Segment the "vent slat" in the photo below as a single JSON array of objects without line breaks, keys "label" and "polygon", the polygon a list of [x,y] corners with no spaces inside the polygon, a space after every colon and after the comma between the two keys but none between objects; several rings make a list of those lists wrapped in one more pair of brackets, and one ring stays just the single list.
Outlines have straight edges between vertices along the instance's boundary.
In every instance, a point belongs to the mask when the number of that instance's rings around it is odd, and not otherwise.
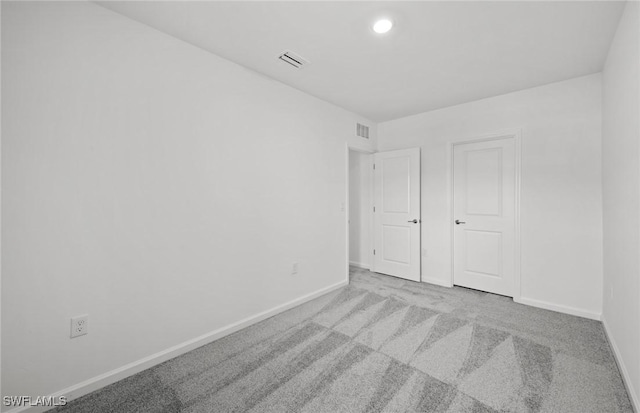
[{"label": "vent slat", "polygon": [[309,61],[300,56],[293,52],[289,51],[285,51],[277,57],[284,62],[296,68],[300,68],[309,63]]},{"label": "vent slat", "polygon": [[357,124],[356,131],[356,135],[363,138],[368,139],[369,139],[369,127],[365,125],[358,123]]}]

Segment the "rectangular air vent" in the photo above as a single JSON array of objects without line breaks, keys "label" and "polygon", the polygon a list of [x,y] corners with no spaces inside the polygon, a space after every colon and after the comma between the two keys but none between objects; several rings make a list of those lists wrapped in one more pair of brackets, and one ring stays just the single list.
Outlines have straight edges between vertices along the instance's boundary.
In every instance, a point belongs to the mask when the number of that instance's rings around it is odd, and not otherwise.
[{"label": "rectangular air vent", "polygon": [[369,127],[365,125],[358,123],[357,124],[357,136],[367,139],[369,139]]},{"label": "rectangular air vent", "polygon": [[310,62],[299,55],[293,52],[289,51],[284,51],[278,58],[282,61],[296,68],[300,68],[305,65]]}]

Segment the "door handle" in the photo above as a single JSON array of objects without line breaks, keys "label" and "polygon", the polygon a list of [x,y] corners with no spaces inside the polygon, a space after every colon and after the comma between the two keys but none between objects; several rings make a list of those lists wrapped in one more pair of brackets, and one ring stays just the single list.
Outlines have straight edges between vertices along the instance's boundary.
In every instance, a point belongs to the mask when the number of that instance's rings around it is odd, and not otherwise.
[{"label": "door handle", "polygon": [[462,224],[466,224],[466,222],[462,221],[456,219],[455,222],[455,224],[459,225]]},{"label": "door handle", "polygon": [[420,222],[416,219],[414,219],[410,221],[406,221],[409,223],[415,223],[413,224]]}]

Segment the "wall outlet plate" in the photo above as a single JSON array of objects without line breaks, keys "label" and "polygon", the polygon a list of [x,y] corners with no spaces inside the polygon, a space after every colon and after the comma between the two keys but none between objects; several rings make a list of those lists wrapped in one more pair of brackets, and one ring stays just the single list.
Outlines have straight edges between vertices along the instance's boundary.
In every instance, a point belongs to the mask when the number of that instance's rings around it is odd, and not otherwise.
[{"label": "wall outlet plate", "polygon": [[298,273],[298,262],[293,262],[292,265],[291,275],[297,275]]},{"label": "wall outlet plate", "polygon": [[84,335],[88,334],[88,317],[90,317],[86,314],[84,315],[76,316],[71,318],[71,332],[70,337],[73,338]]}]

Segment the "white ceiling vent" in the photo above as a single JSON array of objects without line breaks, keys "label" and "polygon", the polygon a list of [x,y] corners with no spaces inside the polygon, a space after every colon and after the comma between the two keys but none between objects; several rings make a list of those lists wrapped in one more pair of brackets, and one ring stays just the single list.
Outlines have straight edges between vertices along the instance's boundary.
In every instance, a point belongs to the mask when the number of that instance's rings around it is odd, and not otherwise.
[{"label": "white ceiling vent", "polygon": [[310,62],[299,55],[293,52],[289,51],[284,51],[278,58],[282,61],[296,68],[300,68],[305,65]]},{"label": "white ceiling vent", "polygon": [[365,125],[358,123],[357,124],[357,136],[367,139],[369,139],[369,127]]}]

